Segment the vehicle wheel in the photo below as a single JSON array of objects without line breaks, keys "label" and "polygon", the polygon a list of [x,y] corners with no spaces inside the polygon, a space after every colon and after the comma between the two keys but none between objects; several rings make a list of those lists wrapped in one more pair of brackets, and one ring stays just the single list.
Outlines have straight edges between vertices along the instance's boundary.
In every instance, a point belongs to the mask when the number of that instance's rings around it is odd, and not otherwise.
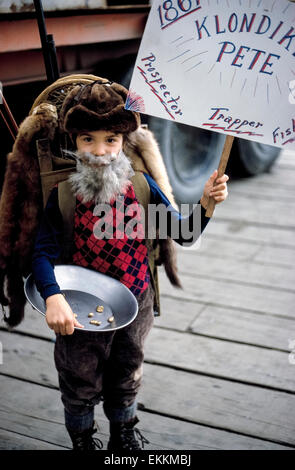
[{"label": "vehicle wheel", "polygon": [[159,144],[173,191],[175,198],[179,204],[192,203],[197,203],[202,195],[204,185],[208,178],[218,166],[225,139],[224,135],[158,118],[147,116],[148,127],[154,134]]},{"label": "vehicle wheel", "polygon": [[281,149],[273,146],[243,139],[239,139],[235,138],[232,149],[228,165],[229,174],[236,177],[257,175],[269,170],[279,156]]}]

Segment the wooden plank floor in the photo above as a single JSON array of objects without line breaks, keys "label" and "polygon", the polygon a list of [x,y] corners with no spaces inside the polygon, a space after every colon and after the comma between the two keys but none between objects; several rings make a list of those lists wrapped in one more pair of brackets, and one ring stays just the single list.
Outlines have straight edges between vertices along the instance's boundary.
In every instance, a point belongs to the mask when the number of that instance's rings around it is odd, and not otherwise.
[{"label": "wooden plank floor", "polygon": [[[139,395],[140,428],[150,441],[146,449],[217,449],[263,449],[281,450],[295,448],[295,276],[295,155],[285,151],[270,172],[259,176],[230,182],[230,195],[226,203],[218,206],[198,248],[178,248],[179,269],[184,290],[172,289],[162,270],[160,274],[163,315],[155,319],[155,325],[146,343],[143,385]],[[0,369],[1,390],[0,399],[0,449],[69,449],[71,445],[63,424],[63,412],[53,360],[54,334],[47,327],[43,318],[27,306],[25,321],[10,333],[1,322],[0,340],[3,351],[3,359]],[[96,419],[99,424],[99,436],[106,446],[108,438],[108,424],[100,407],[96,407]]]}]

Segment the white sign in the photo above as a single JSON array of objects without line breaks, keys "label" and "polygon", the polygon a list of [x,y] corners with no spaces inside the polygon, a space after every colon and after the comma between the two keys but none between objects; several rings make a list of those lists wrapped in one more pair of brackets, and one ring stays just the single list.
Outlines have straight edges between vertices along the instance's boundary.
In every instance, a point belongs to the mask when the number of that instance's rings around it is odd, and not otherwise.
[{"label": "white sign", "polygon": [[140,47],[125,108],[166,119],[289,149],[295,149],[295,4],[284,0],[154,0]]}]

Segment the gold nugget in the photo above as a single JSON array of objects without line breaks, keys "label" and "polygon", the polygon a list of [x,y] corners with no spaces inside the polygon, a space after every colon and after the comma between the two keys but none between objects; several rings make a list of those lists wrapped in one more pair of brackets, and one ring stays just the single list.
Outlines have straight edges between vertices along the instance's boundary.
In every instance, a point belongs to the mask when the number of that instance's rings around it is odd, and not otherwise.
[{"label": "gold nugget", "polygon": [[96,311],[100,313],[102,313],[104,311],[104,307],[99,305],[98,307],[97,305]]},{"label": "gold nugget", "polygon": [[94,316],[94,312],[93,314],[92,312],[88,314],[89,319],[90,318]]},{"label": "gold nugget", "polygon": [[108,318],[108,322],[112,323],[114,320],[114,316],[112,316]]},{"label": "gold nugget", "polygon": [[91,321],[88,323],[93,324],[95,325],[98,326],[101,324],[101,321],[94,320],[90,320]]},{"label": "gold nugget", "polygon": [[74,312],[74,317],[77,318],[79,316],[75,313]]}]

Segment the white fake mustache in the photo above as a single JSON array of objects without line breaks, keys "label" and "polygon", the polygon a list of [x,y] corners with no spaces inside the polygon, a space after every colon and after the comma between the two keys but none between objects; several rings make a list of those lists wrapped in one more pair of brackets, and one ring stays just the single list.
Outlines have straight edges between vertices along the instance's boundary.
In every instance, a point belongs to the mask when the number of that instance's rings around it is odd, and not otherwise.
[{"label": "white fake mustache", "polygon": [[84,165],[88,166],[92,168],[98,168],[106,166],[111,165],[111,163],[117,159],[119,155],[114,152],[110,154],[103,155],[99,156],[96,156],[89,152],[75,151],[64,150],[64,154],[65,153],[71,157],[72,157],[78,162],[79,162]]},{"label": "white fake mustache", "polygon": [[124,192],[131,183],[130,179],[134,174],[131,163],[128,158],[121,149],[117,155],[113,153],[99,157],[87,152],[71,151],[65,152],[77,161],[76,170],[69,176],[69,180],[76,195],[79,194],[83,199],[83,203],[88,202],[92,200],[96,203],[108,203],[119,194]]}]

